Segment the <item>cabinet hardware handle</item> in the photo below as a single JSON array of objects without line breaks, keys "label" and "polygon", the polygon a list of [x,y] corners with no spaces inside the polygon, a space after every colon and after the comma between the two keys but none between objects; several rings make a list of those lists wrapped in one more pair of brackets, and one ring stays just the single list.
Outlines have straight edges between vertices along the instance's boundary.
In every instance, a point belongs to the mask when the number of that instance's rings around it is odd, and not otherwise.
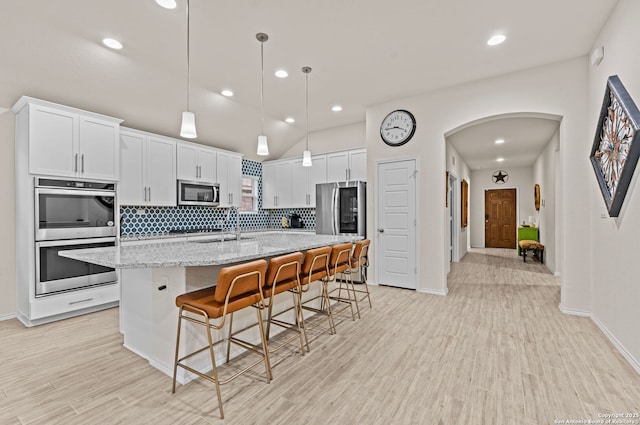
[{"label": "cabinet hardware handle", "polygon": [[148,201],[151,202],[151,187],[149,187],[148,190],[149,195],[148,197]]},{"label": "cabinet hardware handle", "polygon": [[166,285],[162,285],[158,287],[158,289],[159,291],[166,290],[167,286]]},{"label": "cabinet hardware handle", "polygon": [[78,154],[76,152],[75,156],[75,159],[74,172],[77,172],[78,170]]},{"label": "cabinet hardware handle", "polygon": [[147,199],[147,187],[144,187],[144,200],[146,203]]},{"label": "cabinet hardware handle", "polygon": [[384,233],[384,229],[383,228],[379,228],[378,231],[380,233]]},{"label": "cabinet hardware handle", "polygon": [[81,156],[81,173],[84,173],[84,159],[85,155],[83,153]]},{"label": "cabinet hardware handle", "polygon": [[72,305],[87,302],[91,301],[94,299],[92,298],[87,298],[89,299],[86,299],[75,301],[70,302],[67,304]]}]

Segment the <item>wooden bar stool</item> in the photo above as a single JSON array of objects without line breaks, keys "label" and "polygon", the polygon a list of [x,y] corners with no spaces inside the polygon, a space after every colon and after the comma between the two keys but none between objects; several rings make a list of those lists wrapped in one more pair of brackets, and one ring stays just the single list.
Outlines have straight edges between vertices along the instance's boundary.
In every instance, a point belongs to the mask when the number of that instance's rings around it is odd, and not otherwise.
[{"label": "wooden bar stool", "polygon": [[[331,316],[335,316],[348,308],[351,310],[352,321],[355,317],[349,284],[351,281],[351,276],[348,272],[350,268],[351,255],[353,247],[353,243],[343,243],[331,247],[331,253],[329,262],[328,273],[324,280],[324,284],[328,287],[329,282],[336,282],[337,287],[330,292],[329,300],[337,301],[336,307],[340,304],[347,304],[340,309],[332,307],[329,310]],[[337,279],[338,273],[347,277],[347,281]],[[343,288],[348,296],[345,298],[342,294]],[[335,331],[335,320],[331,317],[334,324]],[[332,296],[330,295],[337,292],[337,295]]]},{"label": "wooden bar stool", "polygon": [[[177,330],[172,392],[175,394],[177,368],[179,367],[215,383],[220,416],[224,418],[220,386],[229,382],[250,369],[263,362],[265,364],[267,383],[271,381],[271,372],[267,346],[261,313],[264,308],[263,285],[267,263],[264,259],[222,268],[219,273],[218,280],[216,286],[179,295],[176,299],[176,305],[179,309],[178,325]],[[229,344],[233,342],[259,355],[260,359],[225,380],[219,379],[213,346],[224,341],[228,341],[227,352],[227,362],[229,358]],[[233,337],[232,324],[232,317],[233,313],[249,306],[254,307],[256,310],[261,339],[260,346],[247,343]],[[208,345],[178,359],[182,319],[193,323],[204,326],[208,341]],[[212,375],[201,372],[183,363],[187,359],[206,350],[209,350],[212,368]],[[229,337],[213,343],[211,333],[212,329],[219,330],[224,328],[226,316],[230,315]],[[219,323],[214,323],[211,319],[219,319]]]},{"label": "wooden bar stool", "polygon": [[[367,298],[371,309],[372,305],[367,283],[367,270],[369,265],[368,252],[370,244],[370,239],[365,239],[357,242],[354,247],[353,253],[350,260],[350,266],[344,273],[350,275],[352,290],[354,294],[354,300],[358,316],[360,318],[359,302]],[[362,282],[364,289],[355,289],[355,286],[353,282],[353,274],[357,272],[359,270],[362,277]],[[366,294],[359,300],[357,296],[358,293]]]},{"label": "wooden bar stool", "polygon": [[[301,305],[302,309],[320,314],[326,315],[329,323],[329,331],[331,334],[335,333],[335,329],[330,309],[331,308],[327,286],[324,280],[328,274],[328,267],[331,250],[330,246],[306,250],[300,274],[301,292],[303,293],[308,291],[312,282],[319,281],[322,283],[322,292],[320,296],[314,297],[305,301]],[[319,298],[321,301],[321,308],[319,309],[306,305]],[[326,305],[326,309],[323,307]]]},{"label": "wooden bar stool", "polygon": [[[307,338],[301,306],[301,298],[300,271],[303,255],[300,251],[270,259],[266,275],[264,295],[265,301],[268,305],[268,316],[266,337],[269,341],[271,325],[272,324],[288,329],[293,329],[297,331],[297,334],[286,340],[276,347],[269,349],[270,353],[275,352],[297,339],[300,341],[301,354],[304,355],[306,344],[306,350],[309,351],[308,339]],[[293,309],[295,316],[295,324],[288,323],[275,318],[291,310],[287,309],[273,316],[273,307],[275,303],[275,296],[288,290],[293,296]]]}]

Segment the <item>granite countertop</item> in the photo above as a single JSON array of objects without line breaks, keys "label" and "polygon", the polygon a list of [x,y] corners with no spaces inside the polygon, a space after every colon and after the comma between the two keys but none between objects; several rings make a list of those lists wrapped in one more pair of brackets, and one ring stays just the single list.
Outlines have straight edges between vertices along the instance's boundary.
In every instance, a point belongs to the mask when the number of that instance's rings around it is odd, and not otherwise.
[{"label": "granite countertop", "polygon": [[219,235],[208,237],[199,237],[192,240],[182,241],[161,240],[157,242],[142,244],[128,244],[112,247],[60,251],[60,256],[118,269],[201,266],[216,265],[225,265],[260,258],[270,257],[287,253],[346,242],[354,242],[363,238],[359,236],[343,236],[307,234],[282,232],[263,232],[259,233],[244,233],[241,240],[221,241]]}]

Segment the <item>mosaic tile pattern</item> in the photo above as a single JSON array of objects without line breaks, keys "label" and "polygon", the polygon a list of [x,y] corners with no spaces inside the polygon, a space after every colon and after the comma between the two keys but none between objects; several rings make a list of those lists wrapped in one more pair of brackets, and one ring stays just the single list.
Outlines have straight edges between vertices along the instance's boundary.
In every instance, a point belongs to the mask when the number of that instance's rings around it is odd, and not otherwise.
[{"label": "mosaic tile pattern", "polygon": [[[122,206],[120,210],[120,217],[121,235],[154,234],[167,232],[171,230],[183,230],[209,228],[228,229],[235,224],[236,219],[233,212],[229,213],[229,208],[220,208],[196,206],[157,207],[135,206]],[[280,228],[282,216],[288,217],[293,213],[299,213],[306,229],[315,228],[315,208],[262,210],[262,164],[259,162],[242,159],[242,174],[259,177],[259,209],[257,214],[240,214],[240,227],[244,229],[267,228]]]}]

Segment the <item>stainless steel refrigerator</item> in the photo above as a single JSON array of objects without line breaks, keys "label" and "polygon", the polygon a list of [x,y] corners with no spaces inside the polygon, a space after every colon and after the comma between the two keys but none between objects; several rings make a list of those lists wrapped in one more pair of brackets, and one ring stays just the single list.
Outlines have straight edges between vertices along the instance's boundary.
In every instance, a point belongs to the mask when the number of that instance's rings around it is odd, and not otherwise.
[{"label": "stainless steel refrigerator", "polygon": [[360,181],[348,181],[344,182],[316,184],[316,234],[337,235],[358,235],[366,237],[366,182]]}]

